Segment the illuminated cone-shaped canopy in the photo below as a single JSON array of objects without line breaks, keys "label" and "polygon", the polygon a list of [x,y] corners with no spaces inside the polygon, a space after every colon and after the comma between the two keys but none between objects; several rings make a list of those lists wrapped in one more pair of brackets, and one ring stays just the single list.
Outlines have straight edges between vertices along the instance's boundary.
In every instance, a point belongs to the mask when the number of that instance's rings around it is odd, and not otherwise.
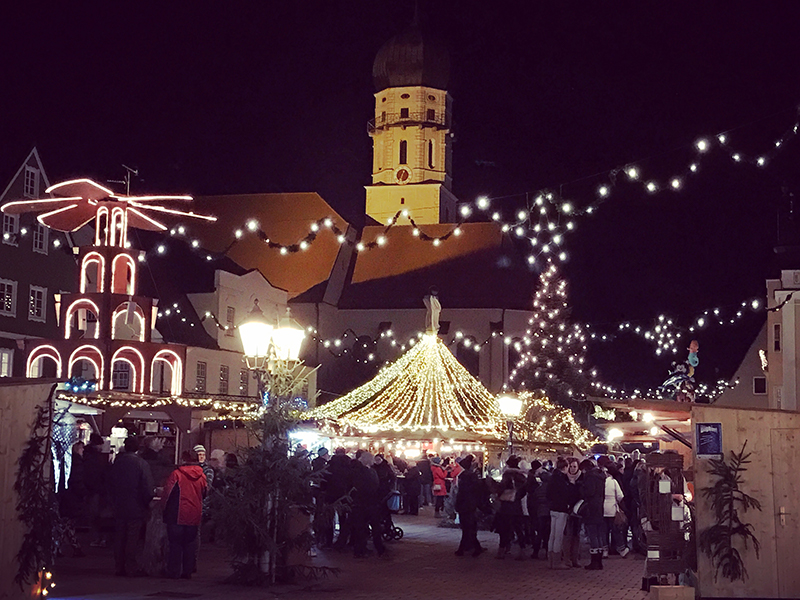
[{"label": "illuminated cone-shaped canopy", "polygon": [[571,410],[557,405],[539,393],[523,392],[517,395],[522,402],[522,409],[518,418],[515,422],[515,437],[523,442],[535,443],[574,444],[580,448],[586,448],[597,442],[595,436],[576,421]]},{"label": "illuminated cone-shaped canopy", "polygon": [[462,366],[436,335],[425,335],[415,346],[396,361],[382,370],[374,379],[346,395],[313,410],[309,417],[317,419],[330,419],[363,432],[408,432],[429,433],[434,436],[455,437],[461,432],[477,437],[503,438],[506,434],[504,418],[499,414],[495,397]]}]

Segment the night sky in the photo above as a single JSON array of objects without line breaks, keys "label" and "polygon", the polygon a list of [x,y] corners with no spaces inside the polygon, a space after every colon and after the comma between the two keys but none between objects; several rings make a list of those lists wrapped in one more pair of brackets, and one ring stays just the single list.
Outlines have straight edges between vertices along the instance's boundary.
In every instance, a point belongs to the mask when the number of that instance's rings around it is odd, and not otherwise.
[{"label": "night sky", "polygon": [[[364,187],[370,182],[371,146],[365,123],[373,116],[372,60],[382,44],[412,21],[413,1],[351,0],[310,2],[168,3],[158,11],[142,3],[60,3],[52,10],[17,4],[0,25],[2,88],[0,95],[0,175],[5,185],[33,145],[37,146],[51,181],[86,175],[103,181],[122,177],[122,163],[141,169],[132,192],[188,192],[196,195],[315,190],[353,223],[363,221]],[[454,99],[454,192],[465,202],[485,193],[510,212],[543,187],[556,190],[579,206],[591,203],[610,170],[630,163],[660,181],[683,171],[696,155],[695,140],[728,131],[731,146],[750,156],[770,150],[775,139],[795,122],[800,101],[800,3],[792,2],[496,2],[454,0],[419,3],[424,30],[443,39],[451,50],[451,94]],[[627,319],[649,324],[660,312],[687,322],[704,309],[728,306],[764,294],[764,280],[779,274],[773,246],[790,241],[793,225],[787,214],[790,194],[800,192],[800,140],[794,139],[763,169],[733,163],[724,153],[711,151],[682,191],[649,195],[623,181],[593,217],[581,218],[565,245],[570,257],[564,267],[575,318],[606,330]],[[670,362],[631,337],[592,348],[592,356],[609,383],[654,387],[663,380]],[[698,334],[701,346],[700,382],[730,376],[764,318],[754,315],[735,327],[712,327]]]}]

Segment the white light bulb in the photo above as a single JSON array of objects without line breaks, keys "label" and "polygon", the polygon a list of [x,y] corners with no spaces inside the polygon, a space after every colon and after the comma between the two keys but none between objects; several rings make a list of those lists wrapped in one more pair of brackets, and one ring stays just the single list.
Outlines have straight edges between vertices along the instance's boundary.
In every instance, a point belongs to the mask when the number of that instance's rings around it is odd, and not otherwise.
[{"label": "white light bulb", "polygon": [[555,244],[561,244],[562,240],[562,236],[559,234],[555,234],[552,239]]},{"label": "white light bulb", "polygon": [[562,206],[562,211],[566,214],[570,214],[572,211],[572,205],[569,203],[564,203]]},{"label": "white light bulb", "polygon": [[707,151],[710,147],[708,141],[705,139],[699,139],[695,144],[698,151],[702,153]]},{"label": "white light bulb", "polygon": [[386,241],[386,237],[383,235],[379,235],[376,239],[377,244],[381,246],[385,245]]},{"label": "white light bulb", "polygon": [[158,255],[159,254],[164,254],[166,250],[166,247],[163,245],[159,245],[157,248]]},{"label": "white light bulb", "polygon": [[681,185],[681,180],[678,178],[673,178],[670,183],[671,187],[676,190],[680,189]]},{"label": "white light bulb", "polygon": [[193,248],[197,248],[201,245],[200,244],[199,240],[192,240],[191,244]]},{"label": "white light bulb", "polygon": [[[236,229],[234,233],[236,239],[241,239],[243,236],[243,231],[240,229]],[[192,242],[193,246],[195,245],[195,241]]]},{"label": "white light bulb", "polygon": [[520,226],[515,229],[515,234],[519,237],[523,237],[525,232],[524,228]]},{"label": "white light bulb", "polygon": [[467,205],[462,205],[460,209],[460,212],[463,217],[467,217],[471,215],[471,210],[469,206]]},{"label": "white light bulb", "polygon": [[517,217],[519,221],[523,221],[528,217],[528,213],[526,211],[522,211],[522,210],[518,212]]},{"label": "white light bulb", "polygon": [[630,180],[637,180],[639,176],[639,171],[637,167],[630,167],[626,170],[626,174]]},{"label": "white light bulb", "polygon": [[312,223],[310,228],[312,232],[317,232],[319,229],[319,225],[315,222],[316,223]]},{"label": "white light bulb", "polygon": [[308,243],[304,240],[299,243],[300,250],[306,250],[308,246]]},{"label": "white light bulb", "polygon": [[432,242],[434,246],[438,246],[437,247],[440,245],[441,241],[439,238],[435,238]]},{"label": "white light bulb", "polygon": [[766,158],[762,156],[757,159],[757,162],[758,166],[764,166],[766,163]]},{"label": "white light bulb", "polygon": [[453,230],[453,235],[456,236],[460,236],[462,232],[462,230],[458,227]]},{"label": "white light bulb", "polygon": [[499,221],[501,217],[500,213],[496,212],[495,211],[492,215],[492,220],[497,221]]},{"label": "white light bulb", "polygon": [[281,247],[280,249],[280,253],[281,255],[285,255],[288,254],[288,249],[285,247]]},{"label": "white light bulb", "polygon": [[345,242],[345,236],[341,234],[337,235],[337,240],[339,244],[341,244]]},{"label": "white light bulb", "polygon": [[566,252],[562,252],[559,254],[559,258],[562,262],[566,261],[567,257],[567,256]]},{"label": "white light bulb", "polygon": [[741,156],[737,153],[732,156],[732,157],[734,161],[739,162],[740,162],[741,158]]},{"label": "white light bulb", "polygon": [[604,185],[603,185],[598,188],[598,195],[603,198],[608,196],[609,194],[609,190],[608,186]]},{"label": "white light bulb", "polygon": [[545,253],[549,253],[550,249],[549,245],[546,244],[542,246],[542,251]]},{"label": "white light bulb", "polygon": [[535,263],[535,258],[533,255],[529,255],[527,261],[528,259],[528,263],[532,265],[533,264]]},{"label": "white light bulb", "polygon": [[727,139],[726,135],[722,134],[718,134],[717,138],[720,144],[725,144],[727,140]]},{"label": "white light bulb", "polygon": [[420,232],[418,228],[414,228],[412,231],[412,233],[413,235],[418,237],[420,234]]},{"label": "white light bulb", "polygon": [[530,238],[531,247],[532,246],[536,246],[538,242],[538,239],[536,238]]},{"label": "white light bulb", "polygon": [[542,196],[537,196],[536,200],[535,198],[535,203],[537,206],[541,206],[543,204],[544,200]]},{"label": "white light bulb", "polygon": [[489,207],[490,203],[488,198],[486,197],[479,197],[477,200],[477,205],[479,209],[485,210]]},{"label": "white light bulb", "polygon": [[251,232],[255,232],[258,228],[258,223],[255,219],[251,219],[247,221],[246,226]]},{"label": "white light bulb", "polygon": [[761,305],[759,300],[753,300],[751,304],[751,306],[753,310],[757,310],[759,309]]},{"label": "white light bulb", "polygon": [[332,219],[328,217],[324,219],[323,224],[326,228],[330,228],[333,224]]},{"label": "white light bulb", "polygon": [[652,181],[651,181],[646,184],[646,188],[648,192],[653,193],[657,191],[658,187],[656,183]]}]

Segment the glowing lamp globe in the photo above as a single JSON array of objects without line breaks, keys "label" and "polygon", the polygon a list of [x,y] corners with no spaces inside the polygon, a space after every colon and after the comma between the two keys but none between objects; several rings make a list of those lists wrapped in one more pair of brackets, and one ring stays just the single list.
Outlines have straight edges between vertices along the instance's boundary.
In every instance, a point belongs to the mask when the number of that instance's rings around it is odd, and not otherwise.
[{"label": "glowing lamp globe", "polygon": [[522,400],[513,396],[505,395],[498,398],[498,406],[501,413],[509,420],[513,419],[519,416],[522,408]]},{"label": "glowing lamp globe", "polygon": [[285,361],[298,361],[301,347],[305,337],[305,330],[300,326],[291,318],[287,308],[287,315],[281,319],[278,327],[272,333],[272,342],[275,359]]},{"label": "glowing lamp globe", "polygon": [[265,317],[258,305],[258,301],[256,300],[253,308],[245,321],[238,328],[242,342],[244,354],[247,360],[248,367],[253,368],[262,368],[268,356],[274,327]]}]

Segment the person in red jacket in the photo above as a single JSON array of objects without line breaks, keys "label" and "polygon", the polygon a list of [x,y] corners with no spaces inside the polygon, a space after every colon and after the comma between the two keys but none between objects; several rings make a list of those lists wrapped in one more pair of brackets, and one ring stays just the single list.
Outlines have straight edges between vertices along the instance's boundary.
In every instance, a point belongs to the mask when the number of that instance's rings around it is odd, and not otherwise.
[{"label": "person in red jacket", "polygon": [[448,493],[446,484],[447,472],[441,464],[441,458],[437,456],[432,458],[431,472],[432,474],[432,492],[434,499],[435,516],[439,517],[444,508],[444,500]]},{"label": "person in red jacket", "polygon": [[173,471],[165,482],[162,498],[165,505],[163,514],[166,526],[169,545],[166,572],[168,577],[189,579],[195,570],[198,533],[202,518],[202,509],[203,501],[208,489],[206,477],[199,462],[197,453],[193,450],[185,450],[181,456],[182,465]]}]

